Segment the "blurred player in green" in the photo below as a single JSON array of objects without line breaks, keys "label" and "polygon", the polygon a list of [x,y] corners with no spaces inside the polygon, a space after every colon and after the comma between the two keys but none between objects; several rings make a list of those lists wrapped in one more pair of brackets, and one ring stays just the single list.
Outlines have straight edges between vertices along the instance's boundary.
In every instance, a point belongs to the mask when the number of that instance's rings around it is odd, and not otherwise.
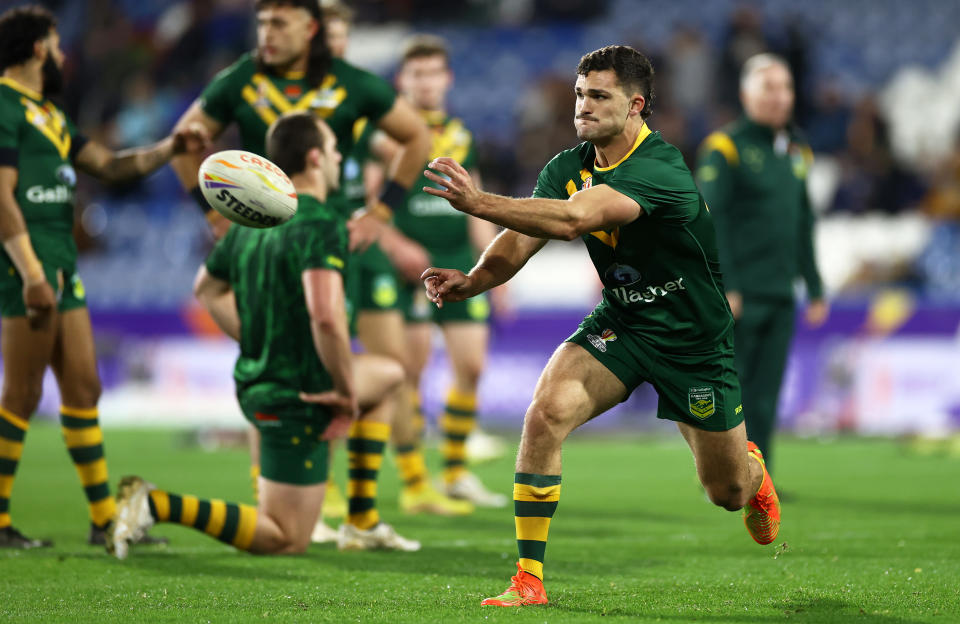
[{"label": "blurred player in green", "polygon": [[[358,120],[364,118],[404,146],[391,166],[390,179],[373,210],[350,222],[352,246],[365,247],[390,230],[386,225],[391,208],[398,206],[426,162],[430,139],[424,124],[410,106],[397,97],[387,82],[332,55],[326,43],[323,17],[317,0],[256,0],[255,5],[257,24],[257,50],[245,55],[216,76],[179,120],[177,128],[199,122],[216,138],[232,123],[239,129],[243,149],[264,155],[266,129],[280,115],[292,111],[306,111],[324,120],[336,135],[338,148],[345,157],[349,157],[354,147],[354,129]],[[197,185],[197,172],[202,158],[186,156],[174,160],[173,165],[183,185],[206,212],[216,235],[221,236],[229,223],[207,205]],[[410,256],[418,251],[398,237],[384,237],[383,244],[395,243],[390,249],[392,261],[401,266],[407,261],[409,275],[418,272],[426,259],[422,256]],[[345,219],[354,208],[339,190],[333,190],[327,203]],[[259,468],[256,451],[259,445],[252,443],[252,472],[257,475]],[[358,483],[351,479],[347,489],[359,494]]]},{"label": "blurred player in green", "polygon": [[772,439],[777,419],[778,400],[795,322],[794,281],[802,276],[810,302],[805,313],[808,324],[822,325],[828,313],[813,248],[813,216],[807,192],[807,174],[813,157],[810,149],[791,121],[794,99],[793,79],[785,61],[771,54],[759,54],[745,62],[741,80],[741,98],[745,114],[741,119],[708,136],[699,151],[696,179],[714,218],[726,294],[735,320],[736,366],[742,385],[747,433],[762,451],[770,470],[772,458]]},{"label": "blurred player in green", "polygon": [[712,218],[679,151],[646,125],[653,98],[653,69],[648,59],[629,46],[608,46],[585,55],[577,67],[575,124],[581,145],[556,155],[541,172],[532,199],[512,199],[478,191],[466,170],[447,157],[432,162],[427,176],[435,185],[426,191],[449,201],[455,208],[505,227],[468,274],[452,269],[431,268],[423,274],[429,296],[439,306],[467,299],[509,280],[548,240],[582,238],[604,286],[601,302],[551,358],[541,376],[524,421],[514,480],[515,524],[519,554],[518,571],[507,590],[481,604],[508,607],[547,603],[543,582],[543,562],[550,523],[561,494],[561,444],[574,429],[626,399],[640,383],[651,383],[659,394],[658,417],[676,421],[693,454],[698,475],[712,503],[729,510],[742,510],[750,536],[763,545],[772,542],[779,530],[780,504],[756,446],[747,442],[733,357],[733,320],[723,294]]},{"label": "blurred player in green", "polygon": [[0,398],[0,547],[25,548],[50,545],[48,541],[27,538],[12,526],[8,505],[29,421],[40,400],[44,373],[48,366],[54,370],[61,396],[60,418],[64,438],[88,500],[92,526],[88,542],[103,545],[105,528],[115,514],[115,500],[110,493],[97,406],[100,390],[93,337],[83,286],[76,269],[77,250],[73,237],[75,167],[105,182],[129,181],[151,173],[180,151],[202,152],[206,144],[202,129],[186,126],[155,145],[116,153],[82,136],[52,99],[61,92],[64,59],[54,17],[42,7],[28,6],[10,10],[0,15],[0,237],[4,243],[0,258],[0,313],[2,320],[3,389]]},{"label": "blurred player in green", "polygon": [[238,401],[246,419],[260,431],[258,507],[169,493],[137,477],[124,477],[119,486],[117,521],[109,535],[108,550],[121,559],[127,555],[127,545],[156,522],[174,522],[200,530],[240,549],[262,554],[301,553],[308,547],[325,494],[328,466],[328,439],[349,433],[350,470],[361,474],[363,513],[354,513],[340,529],[340,549],[419,550],[419,543],[399,537],[390,526],[379,521],[375,503],[378,473],[390,428],[391,404],[404,374],[400,366],[385,357],[351,354],[343,276],[348,258],[348,237],[343,217],[327,204],[328,192],[338,187],[340,159],[335,136],[326,124],[307,112],[283,114],[270,128],[267,138],[267,156],[290,176],[299,196],[297,213],[288,223],[269,229],[234,227],[219,241],[196,278],[195,293],[221,329],[241,345],[234,372]]},{"label": "blurred player in green", "polygon": [[[488,342],[490,306],[484,294],[439,308],[432,306],[418,280],[404,285],[401,297],[406,323],[407,372],[412,388],[419,388],[422,374],[432,353],[432,333],[434,323],[441,327],[452,370],[452,384],[447,393],[443,415],[439,420],[443,436],[444,482],[447,495],[486,507],[504,507],[508,500],[506,495],[489,491],[474,474],[466,469],[467,440],[476,427],[478,384],[484,368]],[[433,139],[431,158],[449,157],[460,163],[480,185],[474,137],[460,119],[449,116],[446,111],[446,97],[453,84],[447,45],[441,38],[423,35],[413,38],[405,48],[397,78],[399,91],[418,111],[430,127]],[[433,265],[468,270],[498,232],[495,224],[456,211],[445,199],[425,193],[421,188],[432,183],[422,176],[407,195],[406,200],[394,216],[397,229],[425,249]],[[405,484],[403,497],[413,497],[428,482],[418,435],[397,446],[397,458]],[[377,137],[372,148],[382,160],[389,161],[397,146],[388,139]],[[414,391],[413,400],[419,414],[419,395]],[[498,297],[503,295],[503,288],[493,291]]]},{"label": "blurred player in green", "polygon": [[[348,290],[356,320],[356,333],[366,351],[392,358],[409,368],[414,357],[405,337],[400,283],[419,283],[419,275],[430,263],[426,251],[418,244],[402,236],[393,228],[384,229],[380,239],[388,248],[392,244],[417,251],[411,256],[423,264],[400,265],[406,280],[401,280],[391,261],[377,243],[354,257]],[[408,513],[432,513],[442,515],[464,515],[473,512],[473,505],[467,501],[451,499],[436,489],[428,478],[422,451],[419,444],[424,423],[414,401],[400,401],[393,422],[392,438],[397,454],[397,465],[405,485],[399,498],[401,509]],[[382,185],[383,168],[366,166],[371,158],[372,140],[376,135],[378,145],[387,145],[388,154],[378,154],[383,162],[393,163],[398,155],[397,144],[364,118],[357,121],[354,126],[355,148],[344,160],[343,191],[351,208],[359,209],[374,201]],[[334,57],[342,57],[346,51],[352,14],[341,2],[324,5],[324,17],[328,43]],[[415,386],[405,383],[402,394],[415,396]],[[334,517],[332,505],[324,505],[324,517]],[[419,180],[411,188],[411,192],[423,184]],[[318,524],[318,541],[323,528]]]}]

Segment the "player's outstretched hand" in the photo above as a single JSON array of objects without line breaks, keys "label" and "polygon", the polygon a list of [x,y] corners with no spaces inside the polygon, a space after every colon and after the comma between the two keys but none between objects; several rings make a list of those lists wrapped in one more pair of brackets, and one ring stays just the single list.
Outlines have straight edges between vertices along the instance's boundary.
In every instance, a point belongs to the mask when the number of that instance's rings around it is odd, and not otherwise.
[{"label": "player's outstretched hand", "polygon": [[211,142],[208,130],[201,124],[197,122],[192,122],[184,127],[175,129],[172,135],[173,143],[173,154],[180,154],[186,153],[190,154],[199,154],[205,151],[209,146]]},{"label": "player's outstretched hand", "polygon": [[52,317],[52,312],[56,303],[56,296],[51,285],[45,280],[25,284],[23,290],[23,296],[29,327],[34,330],[46,329]]},{"label": "player's outstretched hand", "polygon": [[425,176],[440,187],[422,187],[426,193],[447,199],[453,207],[465,213],[472,214],[472,210],[477,203],[481,194],[469,172],[453,159],[445,157],[435,159],[427,165],[431,170],[424,171]]},{"label": "player's outstretched hand", "polygon": [[335,390],[319,393],[309,393],[301,392],[298,398],[307,403],[317,404],[329,407],[333,415],[332,420],[324,432],[323,439],[330,440],[346,436],[352,423],[359,414],[359,408],[355,397],[347,396]]},{"label": "player's outstretched hand", "polygon": [[420,278],[423,282],[429,299],[436,304],[438,308],[442,308],[443,302],[447,301],[452,302],[462,301],[478,294],[473,292],[470,278],[461,271],[455,269],[431,268],[423,272]]}]

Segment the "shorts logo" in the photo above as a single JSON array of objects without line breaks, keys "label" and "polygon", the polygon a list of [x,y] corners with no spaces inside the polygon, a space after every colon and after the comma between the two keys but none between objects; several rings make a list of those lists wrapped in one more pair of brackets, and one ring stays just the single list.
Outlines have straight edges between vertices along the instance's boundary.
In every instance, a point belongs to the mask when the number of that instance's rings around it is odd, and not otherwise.
[{"label": "shorts logo", "polygon": [[587,340],[599,351],[603,353],[607,352],[607,347],[606,343],[615,341],[618,338],[613,330],[605,329],[600,336],[592,334],[587,334]]},{"label": "shorts logo", "polygon": [[688,393],[688,404],[690,413],[695,417],[702,420],[712,416],[715,412],[715,397],[713,387],[708,386],[706,387],[699,387],[689,388]]}]

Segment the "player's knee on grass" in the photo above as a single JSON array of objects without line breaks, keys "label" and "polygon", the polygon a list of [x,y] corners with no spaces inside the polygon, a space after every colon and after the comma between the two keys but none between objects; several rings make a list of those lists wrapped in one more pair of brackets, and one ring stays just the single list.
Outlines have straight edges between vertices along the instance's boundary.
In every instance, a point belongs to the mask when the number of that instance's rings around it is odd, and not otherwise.
[{"label": "player's knee on grass", "polygon": [[383,399],[399,389],[405,378],[404,368],[398,361],[385,357],[366,354],[357,358],[355,369],[355,375],[357,382],[357,394],[361,409],[369,409],[380,403]]},{"label": "player's knee on grass", "polygon": [[545,392],[544,396],[536,397],[526,413],[524,425],[525,432],[538,438],[545,437],[562,440],[578,425],[578,403],[574,400],[566,401],[561,397]]}]

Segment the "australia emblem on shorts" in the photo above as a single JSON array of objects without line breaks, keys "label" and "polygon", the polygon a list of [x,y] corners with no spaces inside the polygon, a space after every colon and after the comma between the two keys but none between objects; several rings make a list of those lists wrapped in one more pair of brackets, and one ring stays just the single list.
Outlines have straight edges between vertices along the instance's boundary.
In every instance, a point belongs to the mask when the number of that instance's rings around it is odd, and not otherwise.
[{"label": "australia emblem on shorts", "polygon": [[617,337],[614,331],[609,329],[605,329],[600,336],[593,334],[588,334],[587,337],[588,341],[599,351],[605,353],[607,349],[606,343],[615,341]]},{"label": "australia emblem on shorts", "polygon": [[688,404],[690,413],[695,417],[702,420],[707,418],[715,413],[715,397],[713,387],[708,386],[706,387],[697,387],[689,388],[688,393]]}]

